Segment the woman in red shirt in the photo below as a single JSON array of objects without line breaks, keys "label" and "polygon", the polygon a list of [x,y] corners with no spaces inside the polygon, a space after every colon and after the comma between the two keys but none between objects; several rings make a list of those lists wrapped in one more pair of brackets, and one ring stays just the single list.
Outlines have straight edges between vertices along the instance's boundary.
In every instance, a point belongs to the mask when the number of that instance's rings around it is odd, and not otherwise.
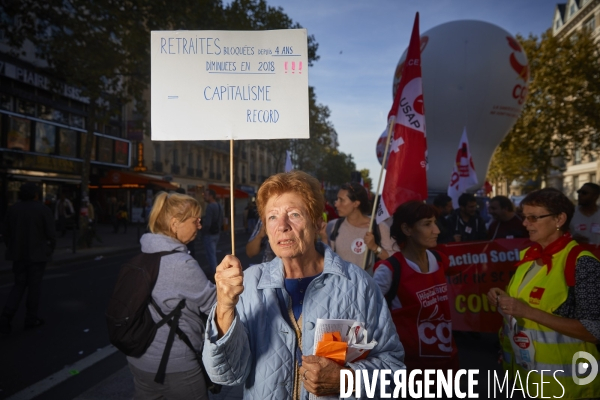
[{"label": "woman in red shirt", "polygon": [[389,258],[376,264],[373,278],[378,283],[388,302],[397,331],[402,341],[406,353],[405,362],[407,369],[458,369],[458,356],[457,347],[452,336],[452,326],[447,284],[445,273],[449,264],[446,256],[431,249],[437,246],[437,238],[440,232],[436,224],[437,211],[433,206],[417,201],[410,201],[399,206],[393,216],[393,223],[390,229],[390,234],[400,247],[402,252],[397,252]]}]

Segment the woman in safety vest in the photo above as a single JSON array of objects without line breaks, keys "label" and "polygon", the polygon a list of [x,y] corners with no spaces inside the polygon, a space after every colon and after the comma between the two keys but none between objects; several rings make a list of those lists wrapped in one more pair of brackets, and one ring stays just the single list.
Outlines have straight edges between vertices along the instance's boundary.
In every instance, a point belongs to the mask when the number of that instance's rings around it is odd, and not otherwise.
[{"label": "woman in safety vest", "polygon": [[404,346],[406,369],[430,369],[455,370],[459,368],[458,351],[452,333],[450,305],[448,301],[447,282],[445,274],[449,264],[446,256],[432,250],[437,244],[437,239],[440,231],[436,224],[437,211],[433,206],[417,201],[411,201],[400,205],[393,215],[393,221],[390,231],[391,236],[401,248],[401,252],[396,252],[389,258],[376,264],[373,278],[377,282],[385,296],[392,313],[392,318]]},{"label": "woman in safety vest", "polygon": [[552,187],[531,192],[522,202],[524,223],[534,244],[521,252],[521,261],[505,292],[498,288],[492,288],[488,293],[489,302],[496,305],[504,320],[500,335],[503,354],[503,365],[510,375],[532,397],[550,397],[566,399],[584,399],[600,397],[600,378],[594,378],[598,371],[600,327],[600,297],[598,287],[600,280],[600,260],[577,244],[568,233],[568,227],[574,212],[574,205],[564,194]]}]

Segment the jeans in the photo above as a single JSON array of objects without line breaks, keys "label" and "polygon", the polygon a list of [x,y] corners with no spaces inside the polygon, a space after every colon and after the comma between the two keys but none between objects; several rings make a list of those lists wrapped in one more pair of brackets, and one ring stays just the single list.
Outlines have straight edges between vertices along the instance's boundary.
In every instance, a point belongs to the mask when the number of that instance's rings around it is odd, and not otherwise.
[{"label": "jeans", "polygon": [[219,240],[220,234],[204,234],[203,237],[204,244],[206,256],[209,266],[214,275],[216,271],[217,261],[216,254],[217,244]]},{"label": "jeans", "polygon": [[206,384],[200,366],[189,371],[168,373],[165,376],[164,384],[159,384],[153,381],[157,372],[149,372],[143,371],[129,364],[130,370],[134,378],[135,393],[134,400],[157,400],[161,399],[178,400],[208,400],[208,396]]},{"label": "jeans", "polygon": [[47,262],[13,261],[13,271],[15,282],[4,308],[2,315],[11,320],[16,313],[26,289],[28,289],[26,303],[26,323],[30,322],[33,323],[38,319],[38,312],[41,293],[41,285],[46,263]]}]

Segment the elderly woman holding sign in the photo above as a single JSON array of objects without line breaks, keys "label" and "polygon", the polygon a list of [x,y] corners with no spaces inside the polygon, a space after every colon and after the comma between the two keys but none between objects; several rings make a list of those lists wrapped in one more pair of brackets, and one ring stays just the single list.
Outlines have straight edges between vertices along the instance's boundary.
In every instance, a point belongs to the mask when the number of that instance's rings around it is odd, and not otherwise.
[{"label": "elderly woman holding sign", "polygon": [[515,378],[518,372],[521,381],[527,385],[528,394],[536,393],[543,386],[544,395],[571,399],[600,398],[600,378],[592,379],[586,382],[587,376],[576,376],[580,371],[573,371],[572,365],[580,358],[600,360],[598,345],[600,341],[600,298],[597,287],[600,280],[600,263],[596,257],[578,245],[567,231],[574,212],[573,203],[557,189],[547,188],[530,193],[522,202],[525,225],[534,244],[521,252],[521,261],[505,292],[499,288],[492,288],[488,294],[489,301],[497,306],[499,311],[504,317],[504,325],[500,333],[504,366]]},{"label": "elderly woman holding sign", "polygon": [[[215,383],[234,385],[244,382],[244,398],[269,399],[307,399],[310,393],[320,396],[340,394],[340,376],[343,369],[372,371],[378,369],[403,370],[403,349],[397,335],[384,299],[375,282],[360,268],[343,260],[328,247],[316,241],[322,225],[324,201],[319,182],[305,173],[296,171],[272,176],[260,187],[257,197],[259,215],[266,228],[270,244],[277,257],[272,261],[250,267],[243,274],[240,261],[233,256],[227,256],[218,267],[215,277],[217,289],[217,304],[210,313],[203,357],[208,374]],[[337,363],[327,358],[314,355],[317,318],[328,319],[346,319],[362,322],[367,332],[367,342],[377,343],[366,358],[357,361]]]}]

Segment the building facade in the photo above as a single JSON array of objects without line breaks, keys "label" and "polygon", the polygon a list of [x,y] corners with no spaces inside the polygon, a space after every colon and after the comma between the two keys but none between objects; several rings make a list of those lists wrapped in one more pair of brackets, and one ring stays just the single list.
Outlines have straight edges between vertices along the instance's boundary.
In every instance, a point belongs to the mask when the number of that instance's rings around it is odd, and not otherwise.
[{"label": "building facade", "polygon": [[[0,221],[8,206],[16,202],[19,188],[24,181],[32,181],[40,183],[46,203],[51,207],[62,192],[78,206],[81,199],[81,179],[89,100],[80,95],[80,90],[57,81],[46,72],[44,61],[35,57],[35,49],[25,44],[22,56],[14,57],[0,30]],[[123,201],[130,211],[130,219],[140,222],[157,191],[181,188],[203,202],[203,191],[208,188],[214,189],[229,215],[230,150],[228,141],[159,142],[151,140],[150,116],[137,114],[135,104],[114,105],[109,123],[95,127],[91,160],[89,196],[100,222],[111,222],[117,203]],[[284,169],[285,155],[273,155],[258,141],[236,141],[234,153],[234,173],[236,227],[242,227],[244,209],[264,180],[269,176]]]},{"label": "building facade", "polygon": [[[600,43],[600,0],[569,0],[567,3],[557,4],[554,15],[552,30],[553,35],[559,37],[568,37],[584,27],[590,30],[596,41]],[[550,178],[549,185],[561,189],[567,196],[576,201],[576,190],[582,185],[587,182],[597,183],[598,175],[600,172],[600,165],[597,160],[599,155],[595,152],[586,154],[581,147],[574,147],[572,150],[571,161],[565,164],[566,170],[561,173],[556,173]]]},{"label": "building facade", "polygon": [[[58,82],[44,72],[43,66],[27,56],[18,59],[9,55],[9,49],[4,43],[0,44],[0,217],[4,216],[7,207],[15,202],[20,185],[27,180],[40,183],[44,199],[51,205],[61,191],[78,204],[79,200],[85,138],[88,133],[85,129],[89,100],[81,96],[78,89]],[[111,118],[110,123],[95,127],[91,160],[91,181],[96,181],[111,169],[124,170],[129,169],[131,144],[126,138],[119,118]]]}]

